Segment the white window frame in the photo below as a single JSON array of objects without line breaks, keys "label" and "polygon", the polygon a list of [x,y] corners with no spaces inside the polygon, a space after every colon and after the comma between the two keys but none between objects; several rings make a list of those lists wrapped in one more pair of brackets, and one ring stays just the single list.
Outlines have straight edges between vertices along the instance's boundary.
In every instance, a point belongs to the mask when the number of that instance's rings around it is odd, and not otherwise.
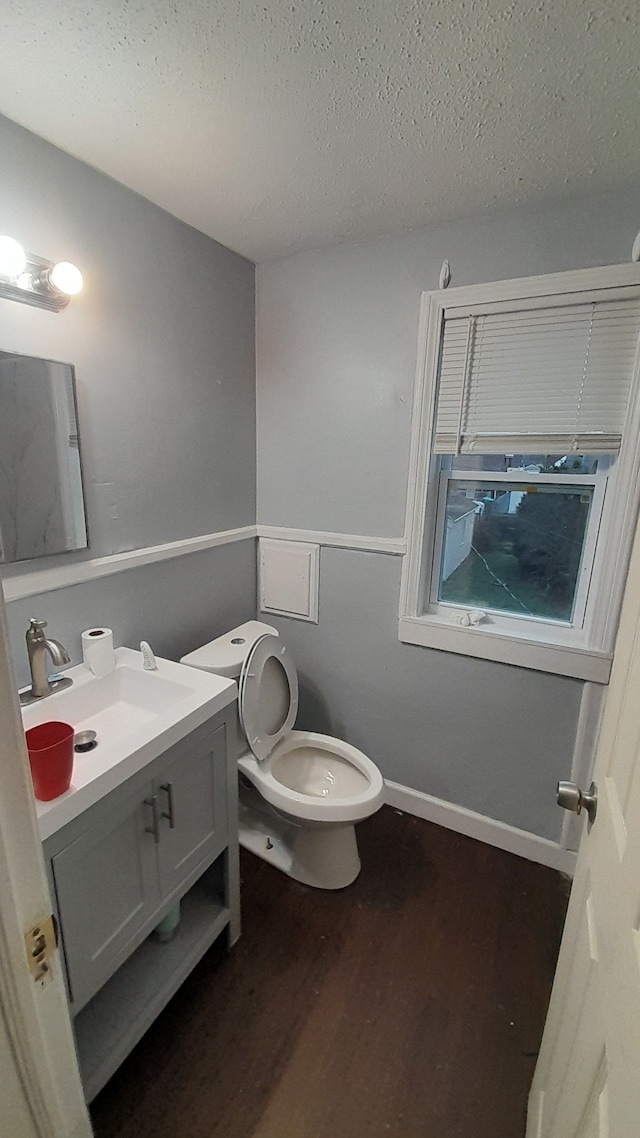
[{"label": "white window frame", "polygon": [[[440,567],[438,517],[441,482],[441,457],[432,452],[437,393],[436,382],[445,315],[452,318],[479,304],[543,306],[551,298],[562,298],[566,304],[640,296],[640,264],[629,264],[511,280],[426,293],[422,296],[409,470],[406,521],[407,553],[403,560],[399,618],[399,639],[404,642],[607,684],[640,498],[640,352],[637,353],[620,453],[606,476],[597,480],[583,558],[585,584],[579,587],[572,623],[490,612],[476,625],[462,626],[457,622],[463,607],[433,602]],[[469,480],[518,481],[516,475],[469,471]],[[570,475],[545,476],[555,484],[570,484]]]}]

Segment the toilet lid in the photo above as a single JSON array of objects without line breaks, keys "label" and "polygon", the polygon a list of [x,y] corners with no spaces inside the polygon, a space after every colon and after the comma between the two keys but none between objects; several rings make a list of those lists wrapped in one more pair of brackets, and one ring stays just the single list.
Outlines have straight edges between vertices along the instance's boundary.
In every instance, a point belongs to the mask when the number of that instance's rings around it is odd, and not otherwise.
[{"label": "toilet lid", "polygon": [[291,730],[296,718],[298,706],[298,683],[295,665],[282,641],[277,636],[266,634],[256,641],[246,658],[239,681],[239,711],[242,727],[252,752],[260,762],[265,759],[279,740]]}]

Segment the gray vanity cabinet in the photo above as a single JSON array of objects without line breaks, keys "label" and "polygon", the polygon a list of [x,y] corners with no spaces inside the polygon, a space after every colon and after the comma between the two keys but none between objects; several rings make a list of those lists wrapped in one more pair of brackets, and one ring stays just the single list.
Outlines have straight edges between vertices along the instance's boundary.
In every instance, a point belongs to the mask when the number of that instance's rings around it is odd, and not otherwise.
[{"label": "gray vanity cabinet", "polygon": [[196,873],[204,860],[216,855],[226,845],[225,752],[225,728],[219,728],[197,743],[189,741],[172,749],[164,761],[160,759],[152,791],[157,797],[155,809],[158,821],[159,839],[156,845],[160,891],[165,898]]},{"label": "gray vanity cabinet", "polygon": [[[172,747],[43,843],[61,934],[61,956],[66,969],[70,1008],[74,1021],[80,1066],[88,1102],[106,1081],[217,936],[226,929],[231,944],[239,933],[239,893],[236,779],[233,711],[228,709]],[[181,919],[172,942],[164,944],[150,934],[165,914],[180,899]]]},{"label": "gray vanity cabinet", "polygon": [[71,1004],[74,1012],[80,1009],[110,977],[127,957],[132,943],[160,906],[160,894],[153,837],[145,832],[144,787],[137,787],[131,794],[109,796],[115,799],[91,811],[91,826],[51,858]]},{"label": "gray vanity cabinet", "polygon": [[153,763],[149,772],[111,794],[78,819],[83,831],[75,838],[71,826],[70,842],[51,858],[66,963],[70,1000],[76,1014],[113,974],[145,935],[161,907],[167,908],[226,844],[225,758],[225,728],[221,727],[182,741]]}]

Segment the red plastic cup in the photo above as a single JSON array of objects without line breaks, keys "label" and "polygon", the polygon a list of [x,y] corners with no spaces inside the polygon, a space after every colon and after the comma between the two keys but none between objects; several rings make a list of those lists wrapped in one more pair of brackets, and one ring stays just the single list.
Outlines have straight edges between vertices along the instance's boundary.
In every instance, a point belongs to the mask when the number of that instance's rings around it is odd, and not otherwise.
[{"label": "red plastic cup", "polygon": [[35,796],[40,801],[49,801],[59,796],[69,789],[72,774],[74,754],[74,728],[67,723],[55,721],[49,721],[34,727],[25,732]]}]

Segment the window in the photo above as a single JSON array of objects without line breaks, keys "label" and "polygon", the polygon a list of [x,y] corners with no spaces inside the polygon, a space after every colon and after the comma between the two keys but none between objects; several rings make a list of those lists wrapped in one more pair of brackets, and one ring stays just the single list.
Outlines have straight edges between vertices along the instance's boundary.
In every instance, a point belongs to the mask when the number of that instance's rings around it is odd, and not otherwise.
[{"label": "window", "polygon": [[600,525],[608,465],[607,460],[582,456],[495,456],[473,474],[453,456],[442,462],[437,530],[441,545],[437,558],[438,572],[433,575],[431,601],[529,618],[560,621],[571,624],[583,611],[588,590],[591,555]]},{"label": "window", "polygon": [[630,265],[425,294],[415,403],[407,525],[409,545],[404,565],[399,637],[407,642],[607,682],[620,603],[637,512],[640,461],[638,395],[638,344],[640,333],[640,269]]}]

